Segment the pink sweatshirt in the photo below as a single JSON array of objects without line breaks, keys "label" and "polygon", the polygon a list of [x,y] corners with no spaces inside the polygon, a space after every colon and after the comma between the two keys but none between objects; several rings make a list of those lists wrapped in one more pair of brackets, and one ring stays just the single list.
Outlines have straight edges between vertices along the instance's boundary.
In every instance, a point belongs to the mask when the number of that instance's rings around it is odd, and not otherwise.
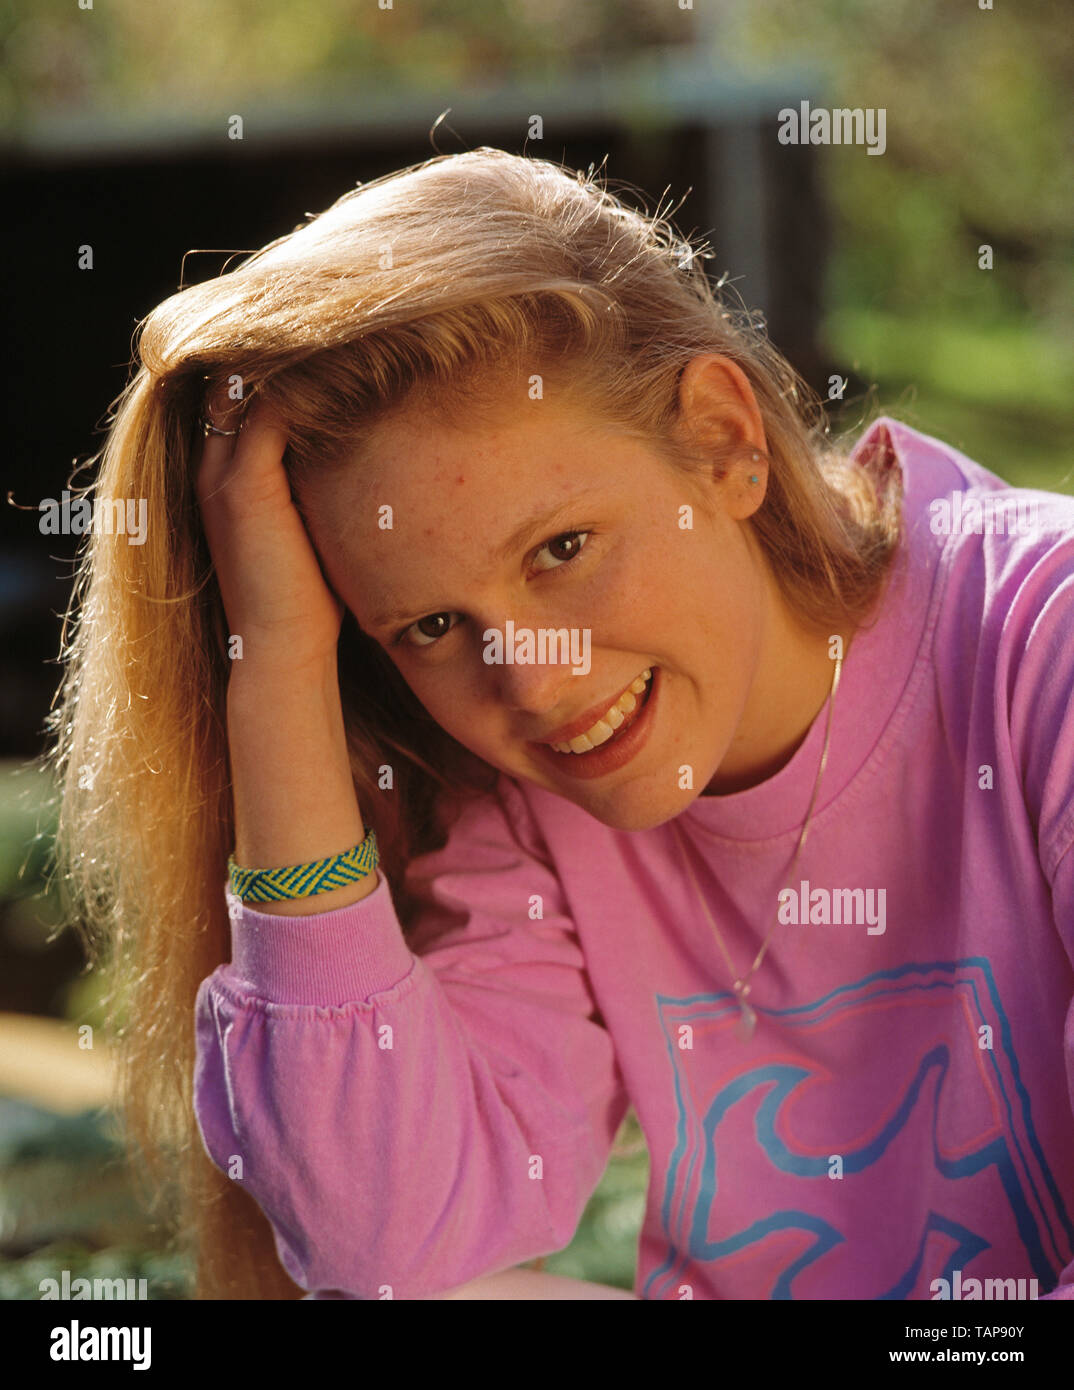
[{"label": "pink sweatshirt", "polygon": [[[635,1105],[652,1161],[634,1290],[645,1299],[913,1299],[1074,1295],[1074,498],[1016,489],[940,442],[883,417],[854,451],[881,447],[903,472],[907,537],[878,622],[852,641],[837,694],[828,767],[793,883],[785,878],[818,769],[827,705],[789,763],[769,780],[733,796],[699,797],[674,821],[643,832],[615,831],[551,792],[509,779],[457,821],[446,846],[410,865],[427,911],[404,939],[387,880],[357,905],[298,919],[261,914],[232,900],[232,959],[203,982],[197,998],[196,1115],[208,1153],[221,1170],[241,1156],[241,1180],[272,1223],[282,1265],[315,1298],[423,1298],[566,1247],[601,1176],[628,1103]],[[783,888],[783,920],[752,983],[759,1024],[751,1041],[739,1041],[729,972],[698,891],[742,974],[769,928]],[[1002,534],[985,506],[975,535],[971,500],[1021,502],[1029,534]]]}]

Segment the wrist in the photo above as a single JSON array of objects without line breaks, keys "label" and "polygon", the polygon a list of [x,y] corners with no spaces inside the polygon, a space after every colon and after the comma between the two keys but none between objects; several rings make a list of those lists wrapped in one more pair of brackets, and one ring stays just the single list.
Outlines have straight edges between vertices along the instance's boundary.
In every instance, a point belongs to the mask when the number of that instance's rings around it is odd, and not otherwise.
[{"label": "wrist", "polygon": [[264,656],[243,658],[233,661],[227,684],[228,699],[245,699],[253,692],[260,693],[293,690],[303,693],[338,686],[338,669],[336,652],[300,663],[281,659],[271,659]]}]

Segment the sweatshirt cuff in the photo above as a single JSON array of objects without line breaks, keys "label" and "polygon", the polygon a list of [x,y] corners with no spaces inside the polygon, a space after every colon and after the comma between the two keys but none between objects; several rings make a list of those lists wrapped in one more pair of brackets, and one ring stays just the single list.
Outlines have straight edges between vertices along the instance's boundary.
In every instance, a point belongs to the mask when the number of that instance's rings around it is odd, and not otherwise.
[{"label": "sweatshirt cuff", "polygon": [[279,1004],[341,1006],[393,988],[412,970],[416,958],[406,944],[386,879],[382,873],[374,891],[353,904],[325,912],[296,917],[263,913],[244,903],[224,885],[231,928],[232,953],[230,971],[237,984],[255,996]]}]

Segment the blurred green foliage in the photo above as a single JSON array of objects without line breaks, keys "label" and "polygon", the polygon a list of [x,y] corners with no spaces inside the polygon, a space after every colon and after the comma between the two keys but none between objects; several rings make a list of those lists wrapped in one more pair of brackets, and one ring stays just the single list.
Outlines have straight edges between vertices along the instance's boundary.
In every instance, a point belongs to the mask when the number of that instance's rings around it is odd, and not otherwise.
[{"label": "blurred green foliage", "polygon": [[0,122],[9,127],[47,111],[179,113],[217,104],[233,112],[242,101],[277,100],[335,90],[462,90],[560,72],[572,62],[626,55],[643,45],[689,43],[695,29],[695,15],[657,0],[403,0],[384,10],[374,0],[318,0],[312,5],[290,0],[182,0],[175,4],[146,4],[144,0],[99,0],[95,11],[80,11],[75,0],[7,0],[0,13],[7,58],[0,80]]},{"label": "blurred green foliage", "polygon": [[[885,108],[887,148],[878,158],[854,147],[819,147],[821,175],[832,220],[833,252],[827,271],[826,313],[821,330],[831,354],[853,370],[868,392],[831,409],[840,426],[852,425],[864,405],[874,405],[956,446],[997,474],[1021,486],[1074,492],[1074,334],[1074,182],[1069,173],[1074,144],[1074,26],[1055,0],[1033,0],[983,11],[974,0],[958,5],[936,0],[758,0],[730,6],[721,37],[740,65],[808,61],[824,76],[824,92],[802,94],[816,105]],[[993,269],[978,265],[983,246],[992,247]]]},{"label": "blurred green foliage", "polygon": [[136,1196],[135,1178],[109,1113],[97,1109],[62,1117],[25,1101],[0,1096],[0,1299],[40,1299],[40,1280],[61,1278],[65,1268],[73,1278],[147,1278],[150,1299],[189,1298],[192,1275],[187,1261],[174,1251],[172,1237],[159,1220],[152,1220]]},{"label": "blurred green foliage", "polygon": [[[831,350],[865,380],[876,385],[868,399],[878,401],[884,410],[923,432],[945,440],[993,472],[1017,486],[1074,494],[1074,391],[1074,340],[1054,338],[1012,317],[984,324],[922,313],[901,316],[867,308],[834,308],[824,326]],[[863,401],[849,399],[839,418],[840,427],[853,424]]]},{"label": "blurred green foliage", "polygon": [[597,1189],[591,1198],[571,1244],[564,1250],[546,1258],[542,1268],[547,1272],[632,1289],[635,1275],[638,1237],[643,1220],[650,1167],[649,1155],[636,1113],[630,1109],[617,1137],[612,1157]]},{"label": "blurred green foliage", "polygon": [[[732,8],[741,17],[732,37],[738,62],[811,60],[826,76],[825,104],[884,108],[887,113],[887,150],[878,158],[852,147],[825,149],[822,164],[838,249],[832,291],[838,301],[900,314],[965,314],[985,321],[1028,312],[1040,327],[1068,334],[1074,302],[1074,183],[1070,176],[1070,152],[1074,145],[1074,29],[1067,9],[1053,0],[1029,0],[982,11],[974,0],[954,6],[945,0],[836,0],[761,0]],[[977,245],[995,247],[996,270],[977,271]]]},{"label": "blurred green foliage", "polygon": [[[334,91],[454,92],[569,72],[592,63],[610,64],[643,48],[707,45],[715,74],[743,76],[782,64],[807,65],[823,74],[823,92],[802,92],[817,104],[883,107],[887,112],[887,151],[876,159],[853,147],[824,149],[822,164],[840,248],[835,294],[842,300],[899,313],[938,307],[990,317],[1029,310],[1041,324],[1068,326],[1074,299],[1074,181],[1069,176],[1069,154],[1074,145],[1074,25],[1056,0],[1026,0],[989,9],[942,0],[701,0],[689,11],[662,0],[413,0],[386,9],[353,0],[320,0],[310,7],[287,0],[188,0],[165,6],[118,0],[84,11],[69,0],[8,0],[0,6],[5,61],[0,77],[0,125],[10,131],[55,113],[180,119],[189,112],[314,96],[329,102]],[[977,273],[975,247],[985,240],[997,250],[997,271]]]}]

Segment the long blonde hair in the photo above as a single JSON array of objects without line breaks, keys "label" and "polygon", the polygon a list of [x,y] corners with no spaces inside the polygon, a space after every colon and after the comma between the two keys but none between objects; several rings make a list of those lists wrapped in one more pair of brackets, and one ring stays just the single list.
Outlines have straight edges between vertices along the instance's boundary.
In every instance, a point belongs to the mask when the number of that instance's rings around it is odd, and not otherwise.
[{"label": "long blonde hair", "polygon": [[[128,1139],[150,1181],[176,1178],[184,1200],[175,1231],[195,1259],[198,1297],[299,1297],[277,1259],[269,1225],[251,1199],[207,1160],[193,1118],[194,1000],[199,983],[229,957],[230,936],[223,886],[234,832],[226,743],[227,627],[192,487],[206,390],[232,376],[274,408],[290,440],[285,460],[296,486],[318,468],[348,466],[373,422],[419,391],[444,419],[479,419],[489,372],[511,366],[570,373],[571,385],[607,417],[661,444],[677,462],[691,462],[674,434],[678,375],[699,353],[724,353],[746,373],[762,412],[772,470],[764,504],[751,522],[789,602],[810,621],[861,619],[877,598],[900,532],[899,497],[833,443],[819,403],[755,324],[714,292],[701,264],[706,254],[683,241],[665,218],[631,208],[592,173],[577,174],[546,161],[485,148],[437,157],[350,191],[326,211],[252,255],[230,273],[171,295],[141,324],[134,374],[118,400],[93,490],[100,500],[146,499],[148,526],[144,545],[96,530],[84,544],[63,636],[64,677],[49,720],[52,743],[45,757],[57,780],[58,826],[53,873],[95,961],[106,973]],[[406,863],[444,834],[443,808],[455,795],[480,795],[494,775],[432,723],[384,655],[347,616],[340,642],[340,667],[353,775],[363,816],[375,827],[404,924],[408,921],[401,880]],[[375,779],[386,748],[394,751],[395,787],[385,795]]]}]

